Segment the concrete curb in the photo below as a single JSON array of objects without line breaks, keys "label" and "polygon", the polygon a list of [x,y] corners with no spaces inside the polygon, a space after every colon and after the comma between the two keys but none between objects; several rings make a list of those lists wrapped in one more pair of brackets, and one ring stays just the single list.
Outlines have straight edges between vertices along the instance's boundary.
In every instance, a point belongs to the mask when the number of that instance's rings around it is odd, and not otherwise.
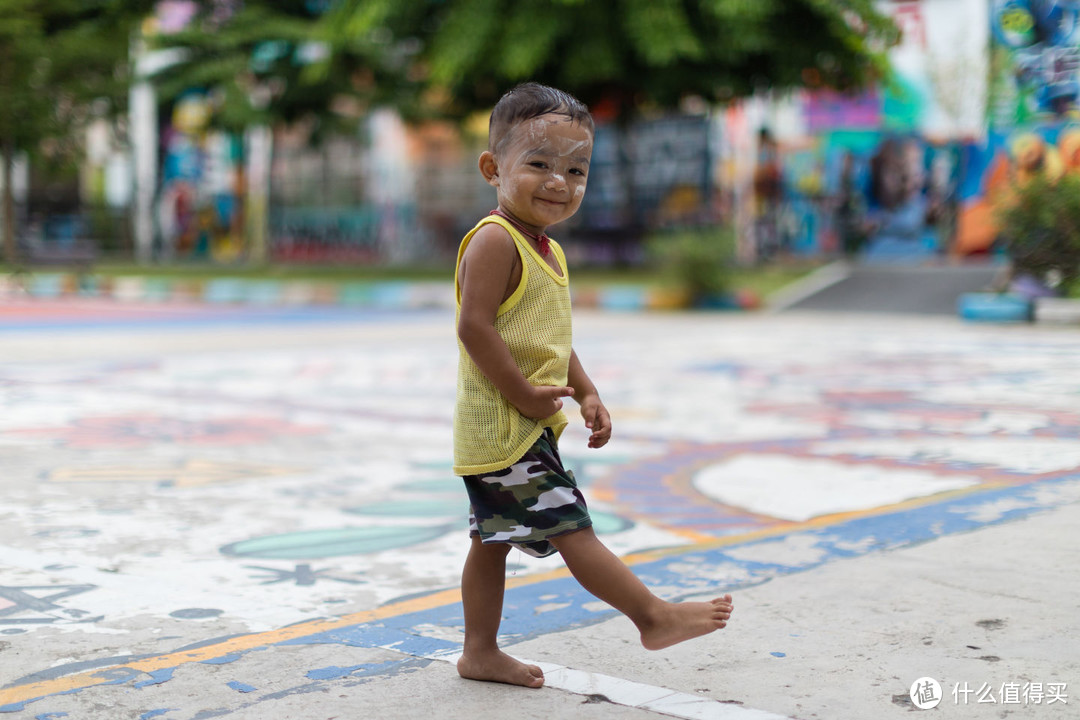
[{"label": "concrete curb", "polygon": [[1052,298],[1040,298],[1035,301],[1034,310],[1034,318],[1036,322],[1058,324],[1080,325],[1080,300],[1076,299]]},{"label": "concrete curb", "polygon": [[960,317],[965,320],[978,322],[1011,323],[1034,322],[1044,324],[1067,325],[1080,325],[1080,299],[1043,297],[1034,298],[1014,293],[966,293],[960,297],[957,303],[957,310]]},{"label": "concrete curb", "polygon": [[[49,272],[0,277],[0,299],[23,298],[52,299],[63,297],[85,297],[136,303],[160,303],[177,302],[216,305],[279,306],[342,306],[385,310],[454,309],[455,299],[452,283],[439,281],[341,281],[274,280],[221,277],[204,280],[193,280],[127,276],[113,278],[87,274]],[[613,285],[600,288],[580,288],[572,291],[575,307],[627,312],[684,309],[692,306],[689,296],[677,290],[631,285]],[[749,292],[738,292],[710,298],[697,306],[703,309],[736,310],[754,309],[760,305],[758,298]]]}]

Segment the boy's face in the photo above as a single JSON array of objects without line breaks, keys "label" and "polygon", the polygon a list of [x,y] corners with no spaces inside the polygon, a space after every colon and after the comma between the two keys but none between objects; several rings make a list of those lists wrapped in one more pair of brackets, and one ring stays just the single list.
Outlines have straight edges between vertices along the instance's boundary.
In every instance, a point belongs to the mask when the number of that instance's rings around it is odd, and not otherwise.
[{"label": "boy's face", "polygon": [[585,191],[593,144],[592,134],[587,128],[563,115],[553,113],[534,118],[514,127],[497,153],[485,152],[480,159],[480,168],[488,182],[497,189],[499,207],[534,232],[543,232],[547,227],[571,217],[580,207]]}]

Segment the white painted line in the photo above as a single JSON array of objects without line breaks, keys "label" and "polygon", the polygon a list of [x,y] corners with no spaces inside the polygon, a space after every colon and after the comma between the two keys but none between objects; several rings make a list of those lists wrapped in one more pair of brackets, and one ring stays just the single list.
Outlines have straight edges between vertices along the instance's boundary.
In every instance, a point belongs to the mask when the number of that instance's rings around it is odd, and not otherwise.
[{"label": "white painted line", "polygon": [[581,695],[603,695],[614,703],[631,707],[643,707],[671,696],[674,692],[668,689],[636,683],[604,675],[576,670],[548,663],[531,663],[539,665],[544,672],[546,686]]},{"label": "white painted line", "polygon": [[[672,717],[688,720],[793,720],[790,717],[714,700],[709,698],[596,673],[576,670],[554,664],[521,659],[527,663],[537,665],[544,671],[545,687],[585,696],[601,695],[613,704],[645,710]],[[433,654],[429,658],[455,663],[461,653],[448,654]]]},{"label": "white painted line", "polygon": [[771,295],[767,300],[766,307],[767,312],[779,312],[822,290],[847,278],[851,275],[851,265],[845,261],[835,261],[812,272],[800,280]]}]

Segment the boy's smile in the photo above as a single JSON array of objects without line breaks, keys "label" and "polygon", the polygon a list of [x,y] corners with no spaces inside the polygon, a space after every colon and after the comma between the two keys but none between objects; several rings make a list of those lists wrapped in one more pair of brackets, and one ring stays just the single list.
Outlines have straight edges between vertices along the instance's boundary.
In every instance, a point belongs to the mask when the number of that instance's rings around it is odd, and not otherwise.
[{"label": "boy's smile", "polygon": [[593,142],[592,134],[589,129],[563,115],[552,113],[529,120],[515,127],[496,153],[486,152],[481,155],[480,168],[486,180],[497,189],[499,208],[535,234],[543,233],[547,227],[571,217],[578,209],[584,196]]}]

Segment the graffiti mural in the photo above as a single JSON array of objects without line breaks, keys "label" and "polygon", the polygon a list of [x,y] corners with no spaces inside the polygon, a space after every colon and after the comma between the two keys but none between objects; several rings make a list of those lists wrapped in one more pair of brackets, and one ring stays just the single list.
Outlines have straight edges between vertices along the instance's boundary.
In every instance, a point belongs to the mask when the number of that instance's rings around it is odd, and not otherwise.
[{"label": "graffiti mural", "polygon": [[[960,188],[969,167],[967,152],[984,130],[985,62],[980,35],[962,30],[975,18],[985,18],[985,7],[977,0],[959,0],[947,3],[904,0],[880,4],[903,31],[899,44],[888,51],[893,72],[887,82],[858,93],[842,93],[815,85],[810,75],[805,90],[788,98],[752,98],[736,113],[729,112],[726,127],[743,168],[727,175],[735,186],[736,220],[739,225],[740,253],[746,259],[766,259],[778,255],[787,257],[856,256],[888,261],[922,261],[954,251]],[[761,183],[772,165],[779,165],[779,182]]]},{"label": "graffiti mural", "polygon": [[1080,3],[1075,0],[995,0],[991,11],[992,49],[995,76],[993,80],[992,123],[999,128],[1029,124],[1034,120],[1057,119],[1077,112],[1080,95]]},{"label": "graffiti mural", "polygon": [[[933,143],[915,133],[896,133],[854,127],[835,129],[781,148],[780,199],[775,203],[772,233],[775,239],[756,255],[760,258],[778,253],[789,256],[812,256],[824,254],[862,255],[874,259],[914,259],[937,255],[950,248],[962,168],[960,143]],[[771,235],[758,233],[755,237],[760,242]]]},{"label": "graffiti mural", "polygon": [[1065,172],[1080,172],[1080,3],[1070,0],[994,0],[990,16],[990,78],[988,108],[988,132],[985,140],[964,148],[964,182],[960,193],[961,205],[956,245],[962,254],[995,251],[998,238],[993,214],[995,202],[1010,185],[1041,174],[1053,179]]},{"label": "graffiti mural", "polygon": [[993,217],[995,202],[1013,185],[1039,175],[1054,179],[1065,173],[1080,173],[1080,119],[1046,124],[1037,123],[1010,129],[991,129],[984,143],[965,147],[963,154],[963,183],[960,189],[961,205],[957,238],[958,249],[964,254],[994,251],[998,240],[996,224]]},{"label": "graffiti mural", "polygon": [[161,182],[156,205],[156,215],[160,254],[163,258],[208,259],[227,261],[237,258],[243,250],[243,214],[239,198],[243,177],[240,140],[231,134],[208,131],[211,110],[208,98],[203,93],[191,92],[179,98],[173,105],[161,132]]}]

